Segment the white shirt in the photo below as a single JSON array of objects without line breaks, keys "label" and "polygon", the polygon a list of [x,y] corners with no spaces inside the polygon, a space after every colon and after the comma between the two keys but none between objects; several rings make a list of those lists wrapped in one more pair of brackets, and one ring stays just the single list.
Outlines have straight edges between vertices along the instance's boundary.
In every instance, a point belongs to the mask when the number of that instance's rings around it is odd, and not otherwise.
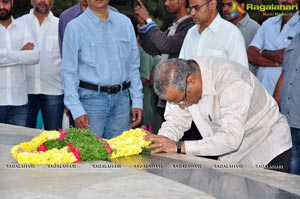
[{"label": "white shirt", "polygon": [[23,46],[29,42],[35,43],[33,37],[30,30],[26,24],[18,23],[12,19],[12,23],[6,28],[0,24],[0,89],[0,105],[25,105],[28,101],[27,95],[26,80],[24,64],[33,64],[38,63],[39,59],[39,54],[37,44],[33,50],[21,50]]},{"label": "white shirt", "polygon": [[243,37],[239,29],[229,22],[221,18],[219,14],[218,14],[211,24],[200,34],[199,31],[200,26],[201,25],[197,24],[190,28],[184,40],[180,53],[179,58],[187,59],[191,59],[196,58],[200,56],[213,56],[231,60],[239,63],[248,68],[248,60],[245,46],[245,42]]},{"label": "white shirt", "polygon": [[40,59],[39,63],[26,68],[26,72],[28,84],[28,94],[33,94],[60,95],[64,93],[62,91],[61,72],[61,60],[59,48],[58,37],[58,23],[59,19],[54,16],[52,12],[49,13],[48,17],[46,17],[41,25],[39,23],[37,17],[33,14],[33,10],[31,10],[30,13],[19,18],[18,17],[18,21],[24,22],[28,24],[34,35],[34,37],[37,41],[40,52]]},{"label": "white shirt", "polygon": [[252,73],[237,63],[222,59],[207,57],[201,57],[196,60],[200,66],[202,81],[202,97],[198,104],[182,109],[177,105],[167,103],[165,114],[166,120],[159,131],[159,135],[164,135],[177,142],[183,136],[183,132],[189,129],[192,121],[192,119],[202,135],[203,139],[196,141],[185,141],[185,145],[186,153],[191,155],[212,156],[219,156],[219,160],[250,166],[261,165],[265,165],[278,155],[287,150],[292,146],[289,126],[285,117],[280,113],[277,105],[273,98],[269,95],[262,85]]}]

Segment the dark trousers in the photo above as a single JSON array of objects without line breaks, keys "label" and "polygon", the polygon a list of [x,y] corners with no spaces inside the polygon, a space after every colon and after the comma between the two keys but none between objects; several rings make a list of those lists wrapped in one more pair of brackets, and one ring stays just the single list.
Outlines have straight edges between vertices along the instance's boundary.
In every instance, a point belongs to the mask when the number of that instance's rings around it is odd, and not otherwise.
[{"label": "dark trousers", "polygon": [[194,122],[192,122],[191,127],[188,131],[184,132],[184,136],[182,137],[180,141],[196,140],[201,140],[202,138],[202,137]]},{"label": "dark trousers", "polygon": [[290,149],[282,153],[277,156],[272,160],[271,161],[266,167],[266,169],[288,173],[290,172],[290,166],[292,151],[292,149]]},{"label": "dark trousers", "polygon": [[25,126],[28,112],[28,104],[24,104],[26,105],[14,106],[8,105],[0,106],[0,123],[13,124],[11,125]]},{"label": "dark trousers", "polygon": [[295,174],[300,175],[300,128],[292,128],[291,126],[292,143],[293,144],[292,149],[291,166],[290,172],[291,174]]},{"label": "dark trousers", "polygon": [[62,121],[64,108],[63,99],[64,95],[48,95],[40,94],[34,95],[36,94],[29,94],[28,97],[28,114],[26,123],[26,127],[35,128],[36,128],[37,118],[39,110],[41,109],[44,125],[44,129],[47,130],[58,130],[62,128]]},{"label": "dark trousers", "polygon": [[69,119],[69,126],[71,127],[75,127],[75,122],[72,115],[70,110],[67,110],[67,115]]}]

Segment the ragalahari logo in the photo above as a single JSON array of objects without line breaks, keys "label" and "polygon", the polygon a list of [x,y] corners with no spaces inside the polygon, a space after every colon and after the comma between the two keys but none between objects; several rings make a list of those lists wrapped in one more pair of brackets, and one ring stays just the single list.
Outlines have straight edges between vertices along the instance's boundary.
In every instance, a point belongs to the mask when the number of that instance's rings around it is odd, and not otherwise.
[{"label": "ragalahari logo", "polygon": [[231,18],[234,18],[241,14],[242,14],[242,15],[246,13],[246,11],[239,6],[237,2],[232,2],[231,14]]}]

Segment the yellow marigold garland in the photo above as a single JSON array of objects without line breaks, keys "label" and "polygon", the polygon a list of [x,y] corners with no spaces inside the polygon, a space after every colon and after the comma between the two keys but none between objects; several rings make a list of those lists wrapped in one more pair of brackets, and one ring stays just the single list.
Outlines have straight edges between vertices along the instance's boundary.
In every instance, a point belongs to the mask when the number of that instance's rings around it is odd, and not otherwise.
[{"label": "yellow marigold garland", "polygon": [[68,152],[68,147],[65,147],[59,150],[57,149],[52,149],[45,152],[38,152],[37,149],[39,146],[48,140],[56,139],[59,138],[60,134],[58,131],[44,131],[38,136],[34,137],[31,141],[27,142],[20,143],[19,145],[16,145],[11,148],[11,153],[13,157],[17,160],[19,164],[31,164],[36,165],[45,164],[43,165],[50,164],[63,164],[72,163],[76,161],[77,159],[74,155],[73,153]]},{"label": "yellow marigold garland", "polygon": [[[67,146],[60,149],[55,148],[45,151],[38,151],[37,148],[44,143],[49,140],[53,140],[58,139],[61,135],[61,133],[57,131],[43,131],[40,135],[35,137],[30,141],[21,143],[12,147],[11,152],[12,156],[16,159],[19,164],[47,165],[48,164],[63,164],[74,163],[78,160],[73,153],[69,151],[69,147]],[[148,146],[151,142],[143,139],[146,134],[142,129],[131,129],[118,136],[107,141],[108,145],[113,151],[109,158],[114,158],[126,156],[135,155],[141,153],[144,147]]]},{"label": "yellow marigold garland", "polygon": [[131,129],[129,130],[124,132],[120,135],[107,141],[112,149],[113,149],[113,153],[111,154],[111,158],[123,157],[126,156],[135,155],[141,153],[143,149],[144,148],[149,145],[150,145],[151,141],[145,141],[143,137],[147,134],[141,129]]}]

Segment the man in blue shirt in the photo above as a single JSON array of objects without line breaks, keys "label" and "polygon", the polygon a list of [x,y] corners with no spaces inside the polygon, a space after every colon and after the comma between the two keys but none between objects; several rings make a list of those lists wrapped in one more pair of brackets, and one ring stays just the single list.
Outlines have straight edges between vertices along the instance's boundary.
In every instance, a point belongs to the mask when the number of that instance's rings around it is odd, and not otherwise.
[{"label": "man in blue shirt", "polygon": [[77,128],[88,128],[99,136],[109,139],[118,135],[129,128],[130,124],[130,103],[132,103],[132,122],[131,127],[137,126],[141,121],[143,100],[142,87],[139,70],[140,62],[139,54],[133,26],[129,18],[121,14],[108,9],[109,0],[97,1],[87,0],[88,4],[86,11],[69,23],[66,28],[63,44],[63,51],[62,73],[65,96],[64,100],[67,107],[71,112]]},{"label": "man in blue shirt", "polygon": [[[62,12],[59,18],[58,36],[59,42],[60,53],[62,57],[62,46],[65,29],[68,23],[73,19],[77,17],[85,11],[88,6],[87,1],[88,0],[79,0],[79,2],[75,5]],[[69,122],[70,126],[75,126],[74,121],[69,111],[67,113],[69,117]],[[107,6],[110,7],[108,8],[117,12],[119,11],[115,8],[111,6]]]},{"label": "man in blue shirt", "polygon": [[[300,33],[300,22],[298,13],[296,13],[296,10],[291,10],[287,13],[283,13],[280,15],[268,18],[257,31],[247,50],[248,55],[248,59],[251,64],[258,67],[256,71],[256,76],[265,87],[269,94],[273,95],[275,87],[281,72],[281,68],[282,60],[285,48],[289,45],[291,41],[294,36]],[[279,4],[287,5],[291,6],[297,4],[297,0],[278,0]]]},{"label": "man in blue shirt", "polygon": [[287,118],[291,129],[292,141],[293,146],[292,146],[291,173],[300,175],[300,88],[300,56],[299,58],[300,50],[300,34],[294,37],[294,38],[289,46],[285,51],[282,68],[282,72],[279,79],[274,93],[274,97],[279,105],[280,105],[281,111]]},{"label": "man in blue shirt", "polygon": [[[59,18],[59,45],[61,52],[62,50],[62,45],[65,29],[68,23],[73,19],[77,17],[86,10],[87,6],[88,6],[87,1],[88,0],[79,0],[79,2],[75,5],[62,12]],[[115,8],[111,6],[109,6],[109,9],[113,10],[118,12],[119,11]]]}]

